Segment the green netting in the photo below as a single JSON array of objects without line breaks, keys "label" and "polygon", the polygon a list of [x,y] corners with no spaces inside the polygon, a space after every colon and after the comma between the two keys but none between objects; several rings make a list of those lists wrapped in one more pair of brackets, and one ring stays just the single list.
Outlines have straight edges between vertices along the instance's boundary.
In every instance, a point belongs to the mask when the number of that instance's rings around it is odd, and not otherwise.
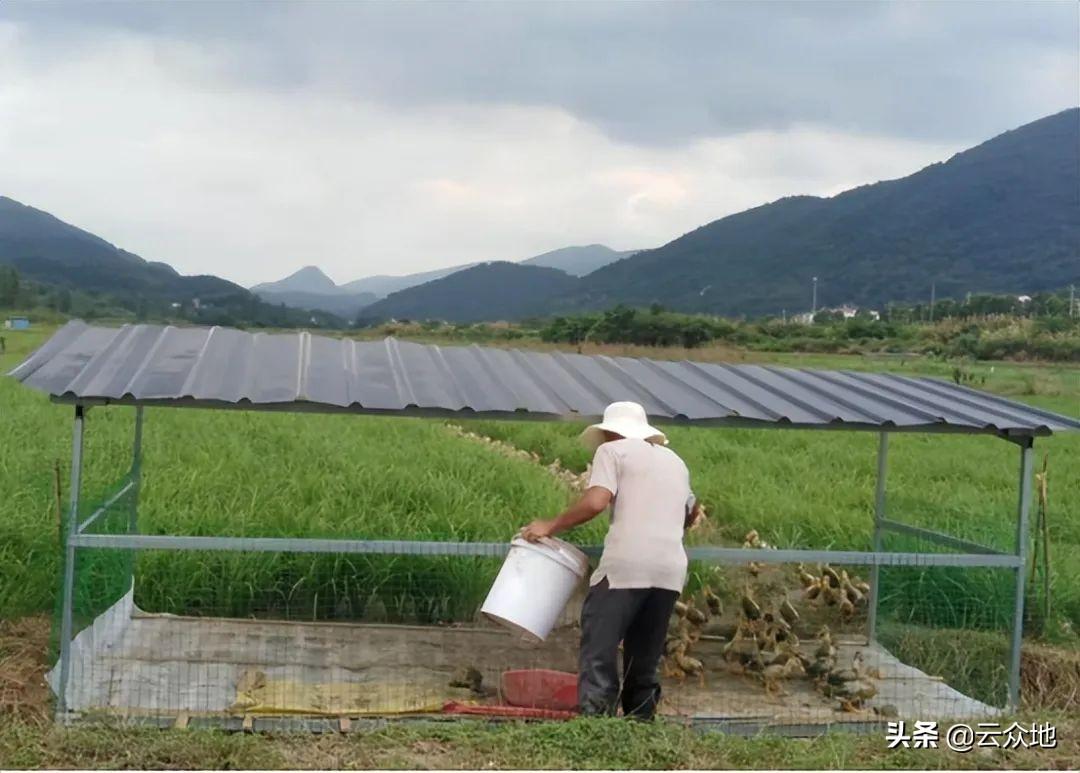
[{"label": "green netting", "polygon": [[[1014,612],[1016,573],[1009,568],[919,566],[879,568],[880,599],[877,638],[903,661],[939,678],[964,693],[991,705],[1004,706],[1008,699],[1008,668]],[[909,535],[886,534],[883,541],[884,550],[926,554],[955,553],[955,549]]]}]

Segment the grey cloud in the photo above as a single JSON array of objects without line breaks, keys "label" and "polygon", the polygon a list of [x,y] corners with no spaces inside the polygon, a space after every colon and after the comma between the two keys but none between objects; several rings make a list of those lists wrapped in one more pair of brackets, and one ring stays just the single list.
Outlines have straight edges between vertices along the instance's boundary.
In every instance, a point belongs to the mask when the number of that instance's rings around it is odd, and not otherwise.
[{"label": "grey cloud", "polygon": [[50,42],[51,51],[104,27],[194,43],[227,62],[225,78],[270,89],[333,93],[408,110],[455,103],[558,106],[620,141],[664,145],[752,130],[785,130],[802,123],[851,132],[941,142],[978,140],[1078,102],[1078,5],[1069,2],[905,3],[480,3],[89,3],[7,4],[7,15]]}]

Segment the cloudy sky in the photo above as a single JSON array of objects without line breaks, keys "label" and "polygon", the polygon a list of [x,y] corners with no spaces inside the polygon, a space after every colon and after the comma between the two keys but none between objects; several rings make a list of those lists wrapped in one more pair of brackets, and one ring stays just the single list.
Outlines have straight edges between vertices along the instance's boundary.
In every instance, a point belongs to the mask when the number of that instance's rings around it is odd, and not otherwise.
[{"label": "cloudy sky", "polygon": [[569,244],[604,243],[619,249],[656,246],[713,219],[790,194],[829,195],[861,183],[901,176],[1011,128],[1078,103],[1080,6],[1074,2],[796,3],[687,2],[339,3],[34,3],[6,0],[0,4],[0,193],[41,208],[149,259],[166,260],[184,273],[214,273],[246,285],[283,276],[306,264],[317,264],[339,282],[375,273],[406,273],[476,260],[518,259]]}]

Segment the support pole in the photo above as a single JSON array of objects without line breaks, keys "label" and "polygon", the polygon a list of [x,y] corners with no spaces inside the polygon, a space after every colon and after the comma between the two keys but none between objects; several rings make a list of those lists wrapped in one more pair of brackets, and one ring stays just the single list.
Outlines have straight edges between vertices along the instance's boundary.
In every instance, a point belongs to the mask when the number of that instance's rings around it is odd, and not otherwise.
[{"label": "support pole", "polygon": [[138,507],[140,498],[142,453],[143,417],[144,408],[138,405],[135,409],[135,422],[132,464],[130,474],[131,480],[135,483],[132,495],[132,502],[129,526],[129,533],[134,534],[138,533]]},{"label": "support pole", "polygon": [[[131,496],[128,530],[128,534],[138,534],[138,512],[141,490],[142,441],[144,408],[136,405],[132,461],[130,473],[130,479],[133,485]],[[134,585],[135,552],[131,551],[128,557],[128,589],[133,591]]]},{"label": "support pole", "polygon": [[[882,544],[883,522],[886,516],[886,479],[888,448],[888,433],[882,432],[879,436],[875,501],[873,541],[873,552],[877,553],[882,550]],[[877,630],[877,619],[880,590],[880,567],[875,563],[871,570],[871,584],[870,597],[868,601],[868,639],[870,643],[876,642]]]},{"label": "support pole", "polygon": [[67,711],[67,692],[71,663],[71,643],[72,639],[75,567],[76,552],[73,541],[77,531],[78,515],[81,480],[84,425],[84,406],[76,404],[73,431],[68,525],[65,531],[65,551],[64,578],[61,619],[59,680],[57,689],[58,701],[57,706],[58,716],[62,717]]},{"label": "support pole", "polygon": [[1029,521],[1032,490],[1033,438],[1027,437],[1021,440],[1021,453],[1016,544],[1016,554],[1018,561],[1015,571],[1015,595],[1009,673],[1009,707],[1014,710],[1020,707],[1020,679],[1025,597],[1025,578],[1029,537]]}]

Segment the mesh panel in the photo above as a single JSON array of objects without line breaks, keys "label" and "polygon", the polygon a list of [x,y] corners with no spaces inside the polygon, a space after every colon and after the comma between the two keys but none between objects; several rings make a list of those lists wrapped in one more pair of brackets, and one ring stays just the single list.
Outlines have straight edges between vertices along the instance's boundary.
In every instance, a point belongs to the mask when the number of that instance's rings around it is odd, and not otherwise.
[{"label": "mesh panel", "polygon": [[[135,592],[100,612],[93,647],[79,649],[69,701],[75,710],[118,712],[131,716],[352,716],[443,711],[447,705],[470,708],[513,705],[552,710],[574,707],[582,586],[547,641],[533,645],[483,619],[477,612],[500,567],[501,557],[140,550],[135,566]],[[1005,590],[988,597],[1011,572],[918,566],[882,568],[878,643],[868,641],[870,567],[784,564],[752,565],[693,562],[689,587],[671,620],[661,667],[664,714],[738,724],[812,727],[826,724],[881,722],[886,716],[923,720],[988,716],[1005,699]],[[77,582],[77,598],[92,599],[97,610],[122,587],[124,551],[94,550]],[[538,676],[531,692],[514,691],[514,672],[538,670],[564,673]]]}]

